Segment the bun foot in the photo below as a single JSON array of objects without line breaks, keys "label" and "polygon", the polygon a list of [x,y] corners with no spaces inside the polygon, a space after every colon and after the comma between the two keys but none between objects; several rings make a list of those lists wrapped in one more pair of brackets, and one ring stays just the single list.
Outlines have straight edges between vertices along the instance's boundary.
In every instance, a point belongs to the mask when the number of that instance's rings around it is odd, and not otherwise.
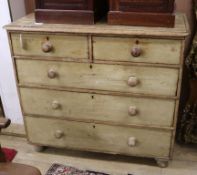
[{"label": "bun foot", "polygon": [[156,159],[157,164],[160,168],[164,168],[168,167],[169,160],[161,159]]},{"label": "bun foot", "polygon": [[45,148],[44,146],[34,146],[34,151],[39,152],[43,152]]}]

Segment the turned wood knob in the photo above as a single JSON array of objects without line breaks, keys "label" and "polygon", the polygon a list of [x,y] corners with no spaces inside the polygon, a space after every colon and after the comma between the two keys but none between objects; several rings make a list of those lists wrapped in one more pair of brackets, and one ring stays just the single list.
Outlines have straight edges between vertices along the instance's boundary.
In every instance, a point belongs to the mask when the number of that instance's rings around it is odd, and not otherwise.
[{"label": "turned wood knob", "polygon": [[139,81],[140,80],[136,77],[132,76],[133,77],[129,77],[128,81],[128,85],[132,87],[134,87],[138,85]]},{"label": "turned wood knob", "polygon": [[137,45],[138,46],[134,46],[131,51],[131,55],[134,57],[139,57],[142,53],[142,49]]},{"label": "turned wood knob", "polygon": [[132,147],[136,146],[136,138],[134,137],[130,137],[128,140],[128,144],[131,148]]},{"label": "turned wood knob", "polygon": [[57,72],[55,70],[51,69],[48,71],[48,77],[51,79],[53,79],[57,77]]},{"label": "turned wood knob", "polygon": [[130,106],[128,112],[130,116],[136,116],[137,112],[137,107],[135,106]]},{"label": "turned wood knob", "polygon": [[59,109],[60,109],[61,106],[59,102],[57,101],[53,101],[52,104],[52,109],[56,110]]},{"label": "turned wood knob", "polygon": [[54,135],[55,135],[55,138],[60,139],[64,136],[64,132],[60,130],[57,130]]},{"label": "turned wood knob", "polygon": [[42,45],[42,51],[46,53],[52,51],[53,47],[53,46],[50,41],[45,41]]}]

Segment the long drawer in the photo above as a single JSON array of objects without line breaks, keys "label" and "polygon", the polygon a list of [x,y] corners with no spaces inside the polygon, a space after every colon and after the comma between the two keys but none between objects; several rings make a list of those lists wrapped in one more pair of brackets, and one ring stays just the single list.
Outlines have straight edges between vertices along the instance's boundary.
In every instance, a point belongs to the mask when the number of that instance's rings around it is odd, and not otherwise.
[{"label": "long drawer", "polygon": [[13,54],[16,56],[32,56],[53,57],[73,58],[78,59],[88,59],[88,40],[87,36],[67,35],[66,34],[62,35],[39,34],[23,33],[12,33],[11,35]]},{"label": "long drawer", "polygon": [[160,95],[175,96],[177,91],[177,87],[179,74],[179,69],[149,67],[129,66],[119,65],[115,65],[95,64],[91,65],[84,63],[61,62],[49,61],[22,60],[16,60],[16,63],[18,75],[18,79],[20,84],[31,84],[43,86],[68,87],[91,89],[111,91],[123,92],[143,94]]},{"label": "long drawer", "polygon": [[98,121],[113,122],[120,123],[124,125],[145,125],[161,127],[162,126],[171,127],[173,123],[174,110],[175,106],[175,100],[150,99],[142,98],[128,97],[105,95],[93,94],[74,92],[60,91],[41,89],[24,88],[20,88],[20,91],[23,109],[24,115],[37,115],[41,116],[67,118],[74,120]]},{"label": "long drawer", "polygon": [[91,123],[75,122],[68,121],[64,120],[59,120],[39,118],[25,117],[27,129],[28,137],[29,141],[35,144],[45,145],[57,147],[77,149],[92,151],[102,152],[106,152],[120,154],[132,155],[152,157],[169,157],[169,153],[171,142],[171,138],[172,134],[171,131],[166,131],[146,129],[129,128],[125,127],[111,126]]},{"label": "long drawer", "polygon": [[93,45],[94,59],[97,60],[113,61],[132,62],[154,63],[171,64],[180,64],[181,56],[181,41],[177,40],[156,39],[152,39],[130,38],[108,37],[93,37]]}]

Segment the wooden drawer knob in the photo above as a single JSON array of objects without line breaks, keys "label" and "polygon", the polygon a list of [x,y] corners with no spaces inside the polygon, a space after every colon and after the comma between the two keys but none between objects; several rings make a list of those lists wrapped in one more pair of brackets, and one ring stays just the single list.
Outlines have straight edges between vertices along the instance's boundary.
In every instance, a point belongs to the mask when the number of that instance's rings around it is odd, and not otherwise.
[{"label": "wooden drawer knob", "polygon": [[137,114],[137,107],[135,106],[130,106],[128,112],[130,116],[136,116]]},{"label": "wooden drawer knob", "polygon": [[55,131],[55,134],[54,135],[56,139],[60,139],[64,136],[64,132],[60,130]]},{"label": "wooden drawer knob", "polygon": [[131,55],[134,57],[138,57],[141,56],[142,52],[142,49],[137,45],[133,47],[131,51]]},{"label": "wooden drawer knob", "polygon": [[58,74],[57,73],[55,70],[51,69],[48,71],[48,76],[51,80],[52,79],[56,78]]},{"label": "wooden drawer knob", "polygon": [[133,77],[129,77],[128,81],[128,85],[132,87],[134,87],[138,85],[139,81],[140,80],[136,77],[132,76]]},{"label": "wooden drawer knob", "polygon": [[53,46],[50,41],[45,41],[42,45],[42,51],[46,53],[51,52],[53,48]]},{"label": "wooden drawer knob", "polygon": [[57,110],[61,108],[61,106],[59,102],[57,101],[53,101],[52,104],[52,109]]},{"label": "wooden drawer knob", "polygon": [[130,137],[128,140],[128,144],[131,148],[132,147],[136,146],[136,138],[134,137]]}]

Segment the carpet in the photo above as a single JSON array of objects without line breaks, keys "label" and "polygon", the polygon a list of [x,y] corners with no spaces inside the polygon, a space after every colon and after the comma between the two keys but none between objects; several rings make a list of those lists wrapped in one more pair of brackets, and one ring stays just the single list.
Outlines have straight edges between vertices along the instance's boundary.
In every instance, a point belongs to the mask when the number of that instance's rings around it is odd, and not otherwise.
[{"label": "carpet", "polygon": [[47,171],[46,175],[110,175],[105,173],[100,172],[96,172],[87,170],[82,170],[72,167],[64,165],[58,164],[53,164],[49,170]]},{"label": "carpet", "polygon": [[11,162],[15,157],[17,153],[17,151],[13,149],[6,148],[2,148],[2,151],[4,154],[7,162]]}]

